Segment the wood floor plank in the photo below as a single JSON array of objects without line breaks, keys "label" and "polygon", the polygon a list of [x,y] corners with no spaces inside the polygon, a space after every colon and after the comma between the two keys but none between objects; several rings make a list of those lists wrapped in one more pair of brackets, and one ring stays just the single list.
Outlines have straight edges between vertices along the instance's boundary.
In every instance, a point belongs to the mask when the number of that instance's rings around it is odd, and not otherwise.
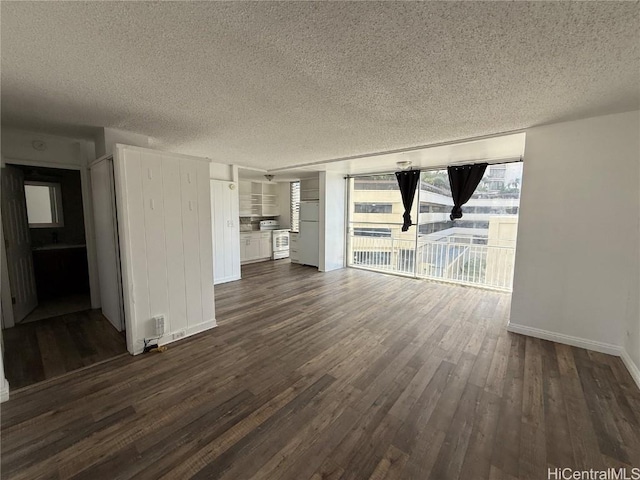
[{"label": "wood floor plank", "polygon": [[18,325],[4,331],[6,376],[12,389],[17,389],[33,386],[42,381],[60,376],[83,367],[126,353],[126,344],[124,335],[116,331],[98,311],[88,310]]},{"label": "wood floor plank", "polygon": [[562,383],[563,395],[566,405],[569,429],[575,462],[578,468],[585,469],[594,462],[594,454],[601,455],[595,429],[589,414],[589,410],[571,347],[565,345],[555,344]]},{"label": "wood floor plank", "polygon": [[525,338],[517,335],[510,335],[511,345],[504,382],[501,411],[497,429],[496,444],[501,447],[493,449],[492,464],[505,474],[518,478],[521,457],[520,438],[522,419],[523,388],[525,360]]},{"label": "wood floor plank", "polygon": [[24,334],[31,353],[27,362],[6,364],[16,379],[49,379],[17,391],[1,406],[2,479],[124,479],[252,478],[256,480],[397,479],[488,479],[547,478],[547,467],[600,468],[630,466],[640,457],[640,394],[620,359],[506,332],[510,295],[348,269],[326,273],[280,260],[243,266],[243,280],[215,286],[217,328],[172,344],[164,354],[118,355],[108,362],[67,372],[119,351],[113,347],[124,338],[92,311],[73,315],[38,330],[6,331],[5,344]]}]

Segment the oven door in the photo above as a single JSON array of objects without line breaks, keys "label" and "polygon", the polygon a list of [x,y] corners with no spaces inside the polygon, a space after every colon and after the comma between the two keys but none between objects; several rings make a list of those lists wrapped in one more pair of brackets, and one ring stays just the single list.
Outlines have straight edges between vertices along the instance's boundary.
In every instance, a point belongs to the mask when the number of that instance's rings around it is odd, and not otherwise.
[{"label": "oven door", "polygon": [[279,259],[283,259],[289,257],[289,231],[273,231],[273,237],[272,241],[273,249],[272,258],[275,260]]},{"label": "oven door", "polygon": [[276,252],[289,250],[289,232],[273,232],[273,251]]}]

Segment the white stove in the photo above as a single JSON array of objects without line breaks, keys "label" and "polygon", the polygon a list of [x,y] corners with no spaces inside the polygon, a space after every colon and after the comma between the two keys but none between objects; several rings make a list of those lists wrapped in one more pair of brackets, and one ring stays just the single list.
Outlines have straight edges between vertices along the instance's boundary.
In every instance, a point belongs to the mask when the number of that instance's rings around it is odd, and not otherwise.
[{"label": "white stove", "polygon": [[272,231],[272,259],[275,260],[289,257],[289,229],[281,229],[277,220],[264,220],[260,222],[260,231]]}]

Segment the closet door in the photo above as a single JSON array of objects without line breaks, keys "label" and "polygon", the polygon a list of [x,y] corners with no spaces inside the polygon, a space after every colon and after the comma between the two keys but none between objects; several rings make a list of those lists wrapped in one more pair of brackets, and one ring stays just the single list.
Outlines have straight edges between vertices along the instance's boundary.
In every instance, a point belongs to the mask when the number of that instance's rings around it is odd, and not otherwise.
[{"label": "closet door", "polygon": [[238,187],[236,183],[215,180],[211,180],[212,235],[213,239],[214,259],[213,263],[214,271],[214,285],[240,279],[240,249],[239,226],[239,204]]},{"label": "closet door", "polygon": [[119,332],[125,328],[124,321],[122,290],[122,283],[117,223],[113,165],[111,157],[98,162],[90,167],[96,248],[101,305],[102,313]]}]

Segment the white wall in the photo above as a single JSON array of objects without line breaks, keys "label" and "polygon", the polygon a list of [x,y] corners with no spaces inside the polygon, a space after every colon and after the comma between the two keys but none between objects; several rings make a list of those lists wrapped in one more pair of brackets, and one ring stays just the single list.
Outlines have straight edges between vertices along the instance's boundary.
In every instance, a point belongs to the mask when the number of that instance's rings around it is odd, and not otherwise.
[{"label": "white wall", "polygon": [[169,343],[182,334],[186,336],[197,333],[215,326],[213,288],[213,267],[209,167],[209,160],[145,149],[118,145],[114,159],[121,245],[128,350],[136,355],[143,350],[143,339],[155,336],[154,316],[165,315],[165,333],[159,344]]},{"label": "white wall", "polygon": [[281,227],[287,229],[291,228],[291,189],[290,182],[278,182],[278,195],[279,217],[279,223]]},{"label": "white wall", "polygon": [[[93,141],[68,137],[57,136],[7,128],[2,128],[2,161],[10,163],[32,164],[52,168],[74,168],[79,170],[81,175],[84,221],[92,308],[100,308],[100,302],[95,241],[91,187],[89,179],[88,164],[95,159],[95,146]],[[33,141],[40,141],[45,143],[45,150],[34,149]]]},{"label": "white wall", "polygon": [[345,243],[346,239],[345,226],[346,182],[343,174],[328,172],[320,172],[319,178],[320,191],[319,260],[319,271],[328,271],[343,268],[345,264]]},{"label": "white wall", "polygon": [[[53,168],[57,167],[53,164],[66,165],[72,165],[81,166],[86,164],[87,160],[81,146],[82,141],[72,138],[49,135],[45,135],[33,132],[3,128],[2,131],[2,157],[6,159],[32,161]],[[45,143],[45,150],[36,150],[33,146],[33,141],[40,141]]]},{"label": "white wall", "polygon": [[106,127],[102,127],[95,140],[96,150],[96,159],[107,154],[113,154],[116,144],[123,144],[142,147],[149,147],[150,142],[150,138],[145,135]]},{"label": "white wall", "polygon": [[230,165],[219,163],[210,162],[209,166],[210,176],[211,179],[226,181],[231,182],[238,182],[237,171],[237,167]]},{"label": "white wall", "polygon": [[[625,353],[622,357],[640,388],[640,292],[637,291],[629,296],[628,301],[629,305],[628,308],[629,314],[627,318],[625,329],[625,341],[624,345]],[[637,236],[638,240],[637,244],[636,257],[640,256],[640,187],[638,190],[638,201]],[[640,267],[635,271],[635,276],[631,279],[630,284],[640,286]],[[636,133],[636,148],[640,151],[640,132]],[[640,153],[637,156],[639,166],[638,171],[640,176]]]},{"label": "white wall", "polygon": [[527,131],[514,284],[509,330],[621,355],[623,346],[636,351],[628,353],[638,362],[638,341],[625,341],[626,331],[638,318],[639,228],[639,154],[638,137],[640,125],[638,111],[532,128]]}]

